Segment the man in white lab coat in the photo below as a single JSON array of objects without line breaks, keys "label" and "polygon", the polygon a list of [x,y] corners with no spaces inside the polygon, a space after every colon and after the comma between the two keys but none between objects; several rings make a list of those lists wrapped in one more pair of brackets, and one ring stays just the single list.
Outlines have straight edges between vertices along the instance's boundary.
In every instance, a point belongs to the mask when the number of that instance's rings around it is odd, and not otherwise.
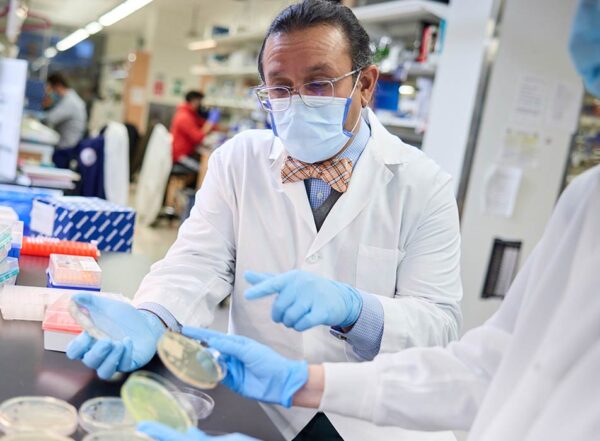
[{"label": "man in white lab coat", "polygon": [[[371,360],[378,353],[394,352],[413,346],[443,346],[458,337],[462,289],[459,275],[460,243],[457,210],[449,176],[419,150],[408,146],[388,132],[368,107],[379,74],[371,61],[369,37],[348,8],[328,1],[310,0],[288,7],[273,22],[261,53],[259,68],[265,85],[256,91],[273,124],[273,130],[247,131],[233,138],[212,155],[209,170],[189,219],[182,226],[176,241],[163,260],[155,264],[142,283],[134,301],[139,310],[93,298],[79,299],[92,314],[105,313],[127,328],[128,342],[96,341],[85,333],[69,347],[68,356],[81,359],[106,379],[117,370],[132,371],[151,360],[158,339],[166,327],[177,330],[181,326],[210,326],[216,306],[231,293],[230,332],[259,340],[292,358],[315,362]],[[381,428],[349,418],[302,409],[288,409],[272,406],[267,411],[288,439],[294,438],[313,419],[313,423],[299,439],[330,436],[334,439],[448,439],[449,434],[416,434],[397,429]],[[293,287],[281,291],[277,300],[243,297],[250,282],[264,291],[263,283],[276,284],[267,273],[291,272],[286,277],[294,280]],[[244,274],[248,270],[265,272]]]},{"label": "man in white lab coat", "polygon": [[[470,430],[469,441],[594,441],[600,439],[600,165],[576,179],[562,195],[541,240],[517,277],[498,312],[489,320],[446,348],[413,348],[394,354],[382,354],[369,363],[330,363],[308,366],[305,362],[285,359],[268,348],[243,337],[226,335],[202,329],[184,329],[185,334],[205,341],[228,356],[229,373],[224,383],[242,395],[287,406],[292,403],[363,419],[382,425],[393,425],[418,430]],[[571,40],[573,59],[589,91],[600,97],[600,0],[581,0]],[[178,435],[159,425],[144,422],[139,429],[161,441],[196,441],[212,439],[194,429],[185,435]],[[232,435],[230,441],[248,440],[242,435]]]}]

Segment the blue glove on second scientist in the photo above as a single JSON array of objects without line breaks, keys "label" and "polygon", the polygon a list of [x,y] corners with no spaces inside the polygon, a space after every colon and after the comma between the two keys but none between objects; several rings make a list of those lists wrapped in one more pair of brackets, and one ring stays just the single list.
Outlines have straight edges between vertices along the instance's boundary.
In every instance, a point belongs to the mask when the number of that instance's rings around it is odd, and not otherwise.
[{"label": "blue glove on second scientist", "polygon": [[277,295],[272,307],[272,320],[300,332],[321,325],[336,326],[342,328],[350,327],[357,321],[361,313],[363,300],[359,292],[351,286],[341,283],[304,271],[295,270],[278,275],[250,272],[245,273],[246,280],[254,286],[245,292],[246,299],[253,300],[272,295]]},{"label": "blue glove on second scientist", "polygon": [[220,436],[211,436],[195,428],[190,428],[186,433],[182,433],[161,424],[152,422],[143,422],[138,425],[137,430],[145,434],[158,441],[209,441],[213,440],[218,441],[257,441],[256,439],[248,436],[237,433]]},{"label": "blue glove on second scientist", "polygon": [[[72,298],[77,304],[87,309],[91,317],[109,317],[111,320],[103,320],[103,325],[107,334],[112,335],[127,335],[122,341],[102,340],[96,340],[85,331],[69,344],[66,355],[71,359],[81,359],[86,366],[97,370],[98,376],[103,379],[110,379],[117,371],[130,372],[138,369],[147,364],[155,354],[158,341],[166,329],[160,319],[150,312],[138,310],[130,304],[89,294],[76,294]],[[105,329],[111,326],[115,329]]]},{"label": "blue glove on second scientist", "polygon": [[234,335],[228,335],[206,329],[183,327],[183,334],[191,338],[205,342],[212,348],[219,351],[227,368],[227,373],[222,383],[244,397],[288,407],[292,405],[293,396],[308,381],[308,365],[306,361],[289,360],[268,347],[248,338]]}]

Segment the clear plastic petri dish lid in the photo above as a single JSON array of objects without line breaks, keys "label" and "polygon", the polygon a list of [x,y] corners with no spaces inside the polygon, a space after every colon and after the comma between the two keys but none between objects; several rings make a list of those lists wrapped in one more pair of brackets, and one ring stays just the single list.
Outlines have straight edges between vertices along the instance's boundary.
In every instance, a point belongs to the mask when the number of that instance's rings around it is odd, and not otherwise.
[{"label": "clear plastic petri dish lid", "polygon": [[96,310],[93,314],[85,307],[77,304],[74,300],[69,301],[69,312],[71,315],[81,326],[85,330],[93,337],[97,339],[104,339],[120,341],[124,340],[127,336],[126,331],[119,326],[114,326],[114,319],[100,310]]},{"label": "clear plastic petri dish lid", "polygon": [[145,371],[139,371],[130,375],[121,388],[121,396],[127,410],[137,422],[148,421],[155,421],[166,425],[180,432],[186,432],[188,428],[196,425],[197,417],[191,403],[179,394],[179,389],[166,379],[156,374]]},{"label": "clear plastic petri dish lid", "polygon": [[110,430],[119,430],[124,431],[128,429],[135,429],[136,422],[126,409],[122,399],[117,397],[98,397],[85,401],[79,410],[79,422],[83,429],[90,433],[94,432]]},{"label": "clear plastic petri dish lid", "polygon": [[72,438],[54,434],[47,432],[31,431],[29,432],[17,432],[9,434],[1,438],[4,441],[73,441]]},{"label": "clear plastic petri dish lid", "polygon": [[64,401],[52,397],[36,396],[24,396],[22,397],[17,397],[4,401],[0,406],[0,426],[5,433],[32,431],[50,432],[55,434],[68,436],[75,432],[78,424],[76,408]]},{"label": "clear plastic petri dish lid", "polygon": [[217,386],[226,374],[226,366],[219,362],[219,352],[205,346],[200,342],[174,332],[168,331],[161,338],[157,346],[158,355],[169,371],[182,381],[190,385],[203,389],[211,389]]},{"label": "clear plastic petri dish lid", "polygon": [[175,393],[180,399],[188,401],[194,409],[197,419],[199,420],[207,418],[211,415],[214,408],[215,403],[212,397],[205,393],[197,389],[189,387],[179,387],[180,391]]},{"label": "clear plastic petri dish lid", "polygon": [[151,441],[153,439],[144,434],[136,431],[133,429],[128,430],[108,430],[91,433],[84,437],[82,441]]}]

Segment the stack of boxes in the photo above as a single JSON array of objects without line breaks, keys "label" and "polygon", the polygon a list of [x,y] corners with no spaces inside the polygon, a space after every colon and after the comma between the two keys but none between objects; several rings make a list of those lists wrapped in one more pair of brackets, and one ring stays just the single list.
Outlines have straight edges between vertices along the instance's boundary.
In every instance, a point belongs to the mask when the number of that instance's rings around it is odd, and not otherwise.
[{"label": "stack of boxes", "polygon": [[19,222],[16,212],[9,207],[0,206],[0,288],[6,285],[14,285],[19,272],[18,258],[20,254],[23,234],[23,222]]}]

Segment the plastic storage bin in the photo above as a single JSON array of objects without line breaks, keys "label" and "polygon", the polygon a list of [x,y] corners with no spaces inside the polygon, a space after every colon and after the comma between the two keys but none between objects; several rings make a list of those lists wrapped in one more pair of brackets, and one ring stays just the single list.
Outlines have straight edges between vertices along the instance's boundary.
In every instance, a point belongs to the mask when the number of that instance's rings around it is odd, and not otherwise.
[{"label": "plastic storage bin", "polygon": [[9,224],[0,224],[0,262],[4,260],[7,256],[12,246],[12,226]]},{"label": "plastic storage bin", "polygon": [[102,272],[100,267],[92,257],[55,254],[51,254],[49,259],[48,276],[48,286],[56,288],[67,288],[99,291],[101,287],[101,276]]},{"label": "plastic storage bin", "polygon": [[7,257],[4,261],[0,262],[0,288],[9,285],[14,285],[19,272],[18,258]]},{"label": "plastic storage bin", "polygon": [[70,301],[70,295],[64,295],[47,307],[42,327],[44,334],[44,349],[54,351],[66,352],[66,349],[69,343],[80,334],[83,330],[79,324],[72,318],[68,310],[68,306]]}]

